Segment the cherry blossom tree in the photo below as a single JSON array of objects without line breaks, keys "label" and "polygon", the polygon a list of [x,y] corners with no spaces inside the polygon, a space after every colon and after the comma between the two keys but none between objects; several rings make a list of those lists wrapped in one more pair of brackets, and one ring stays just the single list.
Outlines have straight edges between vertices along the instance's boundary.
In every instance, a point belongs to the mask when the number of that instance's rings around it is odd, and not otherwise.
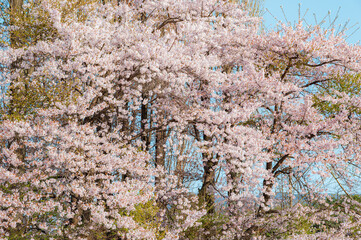
[{"label": "cherry blossom tree", "polygon": [[[258,34],[260,20],[244,10],[244,6],[232,1],[101,1],[88,1],[78,6],[75,1],[59,1],[43,0],[36,6],[31,5],[31,11],[47,21],[48,34],[29,45],[2,49],[3,85],[14,89],[7,102],[19,101],[23,92],[37,98],[21,118],[12,118],[10,112],[4,114],[0,123],[1,164],[0,193],[1,215],[0,233],[9,238],[53,237],[57,239],[247,239],[254,237],[305,237],[307,232],[312,237],[325,235],[335,237],[359,236],[359,204],[352,195],[332,203],[321,194],[327,192],[320,187],[325,179],[341,175],[351,181],[346,172],[351,166],[359,166],[359,96],[334,88],[330,91],[323,90],[338,79],[359,81],[361,46],[347,44],[342,36],[316,27],[306,29],[301,22],[295,27],[283,26],[281,31]],[[281,209],[273,203],[277,179],[286,175],[292,191],[299,191],[306,201]],[[191,192],[183,186],[188,181],[198,183],[199,190]],[[49,95],[42,98],[39,86]],[[338,106],[326,112],[324,106]],[[301,223],[309,227],[300,228]]]},{"label": "cherry blossom tree", "polygon": [[[289,175],[294,183],[304,175],[311,176],[304,186],[311,191],[310,199],[316,199],[323,193],[329,191],[320,187],[322,182],[333,174],[333,170],[344,172],[348,169],[347,164],[359,165],[359,143],[355,137],[358,135],[359,115],[354,109],[358,109],[359,96],[331,90],[328,94],[322,94],[321,101],[315,102],[315,98],[332,82],[342,78],[358,81],[360,46],[347,44],[341,35],[334,34],[332,30],[322,30],[317,26],[307,30],[301,22],[295,27],[284,26],[281,31],[261,36],[255,46],[258,50],[256,66],[262,71],[267,81],[254,81],[257,86],[257,97],[262,104],[254,114],[253,120],[245,124],[260,130],[268,141],[268,146],[265,150],[268,154],[268,158],[265,162],[265,167],[268,173],[263,181],[263,185],[261,202],[257,215],[269,214],[271,197],[274,193],[275,179],[281,175]],[[326,104],[338,104],[339,110],[327,115],[319,109],[319,103]],[[317,222],[322,221],[329,217],[326,206]],[[351,228],[359,224],[358,219],[356,221],[344,228]],[[359,210],[355,210],[355,219],[359,218]],[[281,229],[278,225],[274,229]]]}]

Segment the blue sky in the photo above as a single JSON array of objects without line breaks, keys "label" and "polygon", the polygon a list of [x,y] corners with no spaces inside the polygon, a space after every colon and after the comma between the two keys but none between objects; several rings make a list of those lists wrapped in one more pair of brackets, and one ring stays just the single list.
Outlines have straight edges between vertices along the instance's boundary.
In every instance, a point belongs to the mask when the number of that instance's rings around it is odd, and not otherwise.
[{"label": "blue sky", "polygon": [[[346,32],[350,35],[355,30],[359,27],[361,27],[361,0],[286,0],[264,0],[264,10],[268,9],[275,17],[284,22],[285,19],[280,6],[282,6],[288,20],[293,23],[293,22],[298,20],[298,16],[299,2],[301,5],[301,17],[308,8],[308,11],[305,18],[309,24],[314,24],[315,22],[313,14],[317,16],[317,21],[321,21],[326,16],[329,10],[331,13],[331,20],[335,17],[339,7],[341,7],[336,22],[336,28],[339,24],[344,25],[349,19],[348,27],[358,24]],[[276,26],[276,20],[266,11],[263,17],[266,29],[270,29]],[[361,28],[346,40],[350,43],[354,43],[361,42]],[[328,18],[326,18],[328,24]]]}]

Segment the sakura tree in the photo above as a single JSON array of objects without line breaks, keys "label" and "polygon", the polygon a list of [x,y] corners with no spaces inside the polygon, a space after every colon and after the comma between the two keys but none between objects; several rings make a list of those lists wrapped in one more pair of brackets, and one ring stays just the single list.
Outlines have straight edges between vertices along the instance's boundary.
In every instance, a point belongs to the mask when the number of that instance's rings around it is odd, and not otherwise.
[{"label": "sakura tree", "polygon": [[[328,87],[330,83],[351,78],[357,83],[359,79],[361,48],[357,45],[348,45],[341,36],[316,27],[306,30],[301,23],[294,28],[284,25],[282,31],[258,34],[259,19],[250,16],[243,6],[232,1],[152,1],[87,1],[83,2],[43,0],[36,6],[30,4],[23,7],[40,17],[28,26],[37,28],[43,20],[47,20],[48,35],[42,31],[41,39],[22,46],[9,46],[1,51],[4,78],[3,85],[10,88],[7,101],[9,111],[1,118],[1,175],[0,186],[1,220],[0,231],[6,237],[52,237],[56,239],[246,239],[255,236],[288,237],[306,233],[295,226],[302,220],[316,232],[319,226],[326,226],[322,234],[334,237],[358,236],[359,216],[358,204],[351,195],[335,209],[320,193],[326,192],[319,187],[324,179],[343,173],[345,177],[350,165],[359,166],[359,96]],[[272,202],[278,179],[287,176],[292,192],[308,190],[308,203],[290,204],[289,208],[279,209]],[[198,191],[189,192],[185,187],[186,183],[198,184]],[[26,97],[34,99],[34,104],[25,105]],[[301,181],[308,175],[312,175],[307,183]],[[336,106],[326,113],[325,106]],[[331,227],[327,221],[337,223]],[[217,202],[221,197],[225,204]]]}]

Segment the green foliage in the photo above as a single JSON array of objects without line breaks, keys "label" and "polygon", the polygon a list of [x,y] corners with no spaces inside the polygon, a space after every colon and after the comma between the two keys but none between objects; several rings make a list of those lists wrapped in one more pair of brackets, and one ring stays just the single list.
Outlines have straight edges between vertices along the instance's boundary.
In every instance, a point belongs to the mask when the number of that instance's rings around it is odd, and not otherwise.
[{"label": "green foliage", "polygon": [[[258,236],[265,237],[268,239],[288,239],[291,235],[308,234],[312,234],[316,233],[316,229],[313,228],[312,223],[307,216],[297,216],[291,213],[284,215],[280,216],[279,213],[271,213],[273,214],[268,214],[264,216],[266,218],[253,228],[254,234]],[[278,222],[283,227],[282,229],[276,224],[271,223]],[[282,220],[282,225],[281,223]]]},{"label": "green foliage", "polygon": [[157,216],[160,211],[160,208],[159,208],[154,200],[151,200],[143,204],[139,204],[135,206],[135,210],[131,211],[130,214],[136,222],[146,229],[156,229],[156,235],[157,239],[162,239],[164,238],[166,233],[165,231],[161,229],[161,223],[158,219]]},{"label": "green foliage", "polygon": [[4,109],[1,114],[6,117],[5,118],[13,120],[23,120],[26,116],[36,114],[38,108],[47,108],[54,105],[55,102],[60,102],[68,104],[75,101],[77,94],[72,94],[74,89],[73,84],[74,79],[62,80],[56,81],[56,84],[51,84],[51,81],[48,79],[40,77],[36,79],[28,76],[24,76],[23,78],[19,78],[17,86],[11,86],[9,90],[6,95],[11,98],[9,106],[7,110]]},{"label": "green foliage", "polygon": [[[126,209],[121,209],[119,213],[123,216],[127,216],[132,217],[132,219],[142,227],[145,229],[151,229],[156,235],[156,240],[160,240],[164,238],[166,234],[166,229],[162,229],[161,226],[162,221],[159,221],[159,217],[158,216],[160,212],[160,208],[157,205],[156,201],[153,199],[143,203],[135,205],[135,209],[131,211],[127,211]],[[120,232],[127,233],[129,229],[119,229]]]},{"label": "green foliage", "polygon": [[223,214],[220,212],[215,212],[217,213],[204,215],[198,222],[199,224],[190,228],[186,230],[184,236],[185,234],[186,239],[192,240],[201,239],[206,239],[208,235],[216,238],[221,237],[223,229],[224,231],[223,226],[229,222],[229,220],[228,216]]},{"label": "green foliage", "polygon": [[[0,30],[1,36],[0,40],[0,44],[4,46],[9,46],[9,45],[13,48],[19,48],[33,46],[38,42],[42,40],[48,40],[50,36],[56,35],[56,31],[51,25],[51,21],[49,21],[49,15],[44,11],[39,12],[38,10],[35,15],[33,10],[36,5],[33,1],[29,1],[26,7],[24,6],[18,9],[12,10],[6,7],[6,4],[3,0],[0,4],[2,19],[1,25],[4,26]],[[10,31],[6,26],[13,25]]]},{"label": "green foliage", "polygon": [[[35,214],[29,217],[23,217],[21,223],[18,223],[15,228],[10,229],[10,233],[7,239],[10,240],[27,240],[31,239],[38,240],[42,240],[61,239],[57,232],[58,228],[58,220],[60,219],[60,215],[56,207],[53,211],[47,212],[43,214]],[[31,222],[35,222],[41,218],[43,222],[47,222],[48,228],[46,231],[42,230],[38,226],[34,224],[32,228],[28,228],[24,226],[31,225]]]},{"label": "green foliage", "polygon": [[335,76],[333,80],[325,82],[322,86],[314,96],[313,98],[314,106],[324,115],[329,117],[342,110],[343,106],[348,110],[350,114],[357,114],[357,115],[361,114],[360,108],[356,106],[349,105],[345,106],[340,103],[331,103],[333,102],[323,100],[323,97],[327,96],[331,96],[337,98],[341,98],[340,94],[346,94],[351,97],[360,96],[361,92],[361,73],[355,74],[352,73],[348,74],[339,75]]},{"label": "green foliage", "polygon": [[[81,91],[75,87],[77,79],[73,77],[69,77],[66,79],[55,79],[45,70],[43,76],[32,76],[32,72],[34,71],[34,67],[25,67],[28,66],[41,66],[44,59],[39,56],[34,56],[33,63],[26,59],[18,59],[8,71],[11,72],[15,69],[21,69],[19,76],[8,88],[6,92],[6,97],[11,100],[0,110],[0,114],[3,118],[13,120],[23,120],[26,116],[35,114],[38,108],[47,108],[56,102],[60,102],[68,104],[74,102]],[[41,41],[50,42],[59,37],[57,31],[52,25],[51,17],[46,10],[38,7],[39,1],[27,1],[27,4],[16,11],[7,8],[4,2],[0,3],[0,7],[3,21],[1,25],[6,26],[10,25],[14,27],[9,31],[7,27],[0,28],[0,33],[2,37],[0,40],[0,44],[4,46],[9,46],[13,48],[27,48],[35,45]],[[86,20],[86,14],[79,10],[84,5],[94,3],[96,0],[71,0],[61,5],[58,1],[54,1],[53,5],[61,11],[62,19],[65,22],[69,15],[76,15],[80,22]]]},{"label": "green foliage", "polygon": [[250,16],[254,16],[259,17],[263,15],[264,13],[262,5],[264,1],[265,0],[245,0],[241,2],[244,4],[244,9],[248,11],[250,15]]}]

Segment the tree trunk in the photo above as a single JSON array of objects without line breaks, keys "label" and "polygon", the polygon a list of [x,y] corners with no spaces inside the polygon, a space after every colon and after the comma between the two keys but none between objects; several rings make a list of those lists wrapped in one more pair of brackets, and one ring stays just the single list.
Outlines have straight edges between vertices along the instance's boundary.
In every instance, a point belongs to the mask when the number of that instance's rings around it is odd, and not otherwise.
[{"label": "tree trunk", "polygon": [[[263,184],[263,190],[264,188],[263,195],[262,193],[264,199],[259,207],[257,215],[260,216],[267,212],[267,208],[269,207],[271,196],[270,191],[271,193],[274,184],[274,180],[273,176],[268,179],[264,179]],[[271,172],[272,168],[272,162],[268,162],[265,169]]]},{"label": "tree trunk", "polygon": [[[207,211],[207,214],[213,214],[215,211],[215,198],[214,194],[215,180],[215,169],[214,169],[217,164],[218,163],[214,162],[210,153],[202,153],[202,158],[204,162],[203,167],[204,171],[203,176],[202,186],[199,193],[199,203],[201,204],[205,203]],[[204,137],[204,141],[210,141],[209,137],[205,136]]]}]

